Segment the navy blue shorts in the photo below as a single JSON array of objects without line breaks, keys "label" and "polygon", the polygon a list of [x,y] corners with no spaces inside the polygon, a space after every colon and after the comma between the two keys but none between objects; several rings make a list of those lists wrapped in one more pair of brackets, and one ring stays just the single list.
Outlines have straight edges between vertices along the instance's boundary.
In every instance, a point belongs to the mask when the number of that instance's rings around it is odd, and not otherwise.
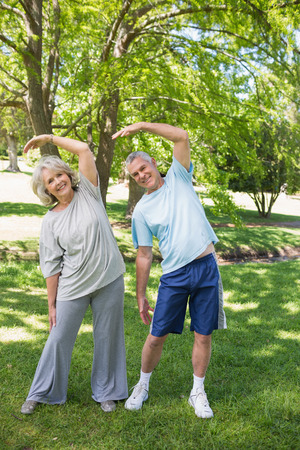
[{"label": "navy blue shorts", "polygon": [[203,335],[210,335],[214,329],[219,329],[226,328],[226,320],[223,308],[223,292],[221,279],[215,256],[213,253],[194,261],[175,271],[162,275],[158,291],[157,301],[151,325],[150,332],[153,336],[161,337],[169,333],[182,334],[188,299],[191,322],[190,330]]}]

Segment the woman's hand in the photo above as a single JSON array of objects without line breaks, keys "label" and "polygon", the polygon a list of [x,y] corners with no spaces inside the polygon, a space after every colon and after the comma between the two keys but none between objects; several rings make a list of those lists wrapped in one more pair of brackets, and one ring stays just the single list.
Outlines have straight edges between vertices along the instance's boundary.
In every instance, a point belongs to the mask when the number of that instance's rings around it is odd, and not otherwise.
[{"label": "woman's hand", "polygon": [[27,153],[32,147],[33,149],[41,147],[47,143],[52,142],[51,135],[45,134],[44,135],[40,135],[33,138],[27,142],[24,148],[24,153]]},{"label": "woman's hand", "polygon": [[52,328],[56,326],[56,307],[54,306],[49,308],[49,332],[51,332]]}]

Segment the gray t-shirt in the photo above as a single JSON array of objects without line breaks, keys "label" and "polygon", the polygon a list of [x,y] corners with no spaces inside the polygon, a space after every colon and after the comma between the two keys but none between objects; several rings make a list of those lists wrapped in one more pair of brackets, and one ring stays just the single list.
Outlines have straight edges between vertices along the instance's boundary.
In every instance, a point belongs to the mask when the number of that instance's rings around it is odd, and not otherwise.
[{"label": "gray t-shirt", "polygon": [[101,197],[99,184],[96,188],[84,175],[80,173],[80,181],[78,187],[74,192],[74,196],[71,202],[65,210],[57,212],[49,210],[43,219],[40,238],[40,264],[43,275],[46,278],[61,272],[58,285],[57,300],[64,301],[72,300],[91,293],[107,285],[115,280],[125,272],[125,266],[112,231]]}]

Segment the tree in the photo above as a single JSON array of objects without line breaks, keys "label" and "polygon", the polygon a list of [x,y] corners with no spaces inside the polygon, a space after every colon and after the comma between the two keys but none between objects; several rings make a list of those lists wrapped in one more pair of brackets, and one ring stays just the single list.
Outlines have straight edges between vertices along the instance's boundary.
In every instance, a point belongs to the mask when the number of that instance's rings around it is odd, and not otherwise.
[{"label": "tree", "polygon": [[[2,74],[1,86],[7,93],[6,98],[2,99],[0,106],[24,109],[28,114],[35,134],[50,134],[52,130],[52,120],[55,104],[54,98],[56,93],[59,68],[59,55],[58,46],[60,35],[59,19],[60,15],[60,8],[57,0],[43,2],[39,0],[24,0],[17,3],[15,1],[1,2],[0,7],[2,11],[0,22],[1,28],[0,39],[2,43],[0,57],[0,70]],[[40,149],[42,153],[57,154],[57,149],[49,144]]]},{"label": "tree", "polygon": [[[249,113],[253,124],[260,116],[262,111],[270,107],[263,102],[251,102],[251,84],[255,83],[262,69],[273,75],[273,85],[284,96],[289,94],[287,87],[283,88],[281,80],[288,80],[289,86],[295,85],[297,72],[289,67],[289,59],[298,57],[294,31],[296,6],[300,2],[284,3],[274,2],[270,8],[267,2],[228,2],[224,5],[217,2],[210,3],[197,1],[190,4],[181,3],[177,10],[166,3],[164,13],[158,14],[159,8],[158,4],[138,14],[136,10],[129,10],[119,23],[121,41],[127,44],[118,55],[125,65],[126,75],[122,80],[124,65],[115,64],[115,55],[111,55],[111,66],[119,69],[118,84],[115,77],[111,76],[118,99],[113,110],[114,117],[104,111],[104,118],[114,129],[117,111],[121,127],[125,123],[124,100],[132,101],[131,113],[126,117],[137,117],[139,111],[139,120],[151,119],[165,120],[176,125],[188,127],[194,145],[201,149],[198,154],[203,163],[207,163],[211,147],[218,147],[218,159],[222,159],[230,151],[249,163],[246,147],[249,131]],[[228,185],[229,177],[215,170],[218,165],[216,160],[216,165],[205,164],[206,174],[200,169],[210,187],[210,191],[219,205]],[[106,154],[114,152],[113,148],[102,151],[98,148],[98,163],[105,154],[102,162],[104,167]],[[133,63],[140,53],[148,56],[136,67]],[[120,42],[116,31],[114,42]],[[210,184],[209,179],[215,179],[215,185]],[[231,208],[228,196],[225,202]],[[107,145],[114,145],[108,138]],[[136,94],[124,96],[124,92]],[[161,90],[155,88],[158,83]],[[163,54],[163,59],[157,59]],[[137,80],[140,75],[141,83]]]},{"label": "tree", "polygon": [[229,186],[234,191],[242,191],[247,193],[253,200],[258,210],[259,216],[266,218],[270,217],[272,208],[280,193],[287,192],[291,194],[297,192],[300,188],[300,159],[299,144],[300,138],[299,127],[292,129],[289,123],[287,121],[269,126],[264,122],[258,125],[256,130],[252,137],[252,145],[255,151],[256,156],[254,160],[250,171],[245,171],[243,165],[236,157],[227,161],[227,169],[232,175]]},{"label": "tree", "polygon": [[[25,105],[35,126],[34,133],[48,132],[56,126],[65,135],[70,135],[88,141],[95,150],[96,162],[101,181],[101,192],[104,203],[110,175],[122,167],[126,155],[116,148],[111,136],[117,128],[136,120],[165,121],[188,129],[196,158],[197,173],[206,184],[220,207],[228,182],[228,176],[217,169],[228,152],[248,162],[248,116],[254,124],[263,110],[271,108],[264,101],[259,104],[251,99],[251,90],[261,72],[268,72],[275,89],[284,96],[289,95],[296,105],[297,57],[299,53],[295,44],[295,30],[299,21],[299,1],[271,2],[264,0],[214,1],[194,0],[190,2],[128,0],[64,2],[59,7],[58,0],[49,1],[25,0],[18,2],[8,0],[0,5],[5,14],[1,20],[2,29],[7,31],[1,34],[2,45],[0,59],[5,88],[9,93],[5,104]],[[165,167],[170,163],[170,153],[166,143],[160,142],[156,153]],[[231,202],[224,196],[224,204],[228,206]],[[138,141],[143,144],[142,136],[137,136]],[[44,119],[36,118],[40,111]],[[55,150],[41,149],[46,152]]]},{"label": "tree", "polygon": [[13,108],[5,108],[5,114],[0,116],[0,134],[5,140],[7,144],[7,151],[9,158],[9,164],[6,170],[12,172],[19,172],[20,170],[18,166],[18,151],[20,147],[20,142],[30,139],[29,138],[32,134],[32,130],[27,117],[24,111]]}]

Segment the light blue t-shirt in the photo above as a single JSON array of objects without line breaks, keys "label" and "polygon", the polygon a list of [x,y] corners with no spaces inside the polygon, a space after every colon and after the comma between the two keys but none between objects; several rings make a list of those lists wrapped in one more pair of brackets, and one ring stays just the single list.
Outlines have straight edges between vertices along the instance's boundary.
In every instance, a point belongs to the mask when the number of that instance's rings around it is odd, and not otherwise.
[{"label": "light blue t-shirt", "polygon": [[162,265],[163,273],[168,273],[176,270],[191,262],[201,254],[211,242],[217,243],[218,239],[207,219],[202,205],[192,185],[193,166],[191,162],[189,173],[173,156],[173,162],[166,176],[162,187],[148,195],[144,195],[135,207],[132,218],[132,236],[134,247],[153,245],[153,235],[158,238],[160,251],[163,258]]}]

